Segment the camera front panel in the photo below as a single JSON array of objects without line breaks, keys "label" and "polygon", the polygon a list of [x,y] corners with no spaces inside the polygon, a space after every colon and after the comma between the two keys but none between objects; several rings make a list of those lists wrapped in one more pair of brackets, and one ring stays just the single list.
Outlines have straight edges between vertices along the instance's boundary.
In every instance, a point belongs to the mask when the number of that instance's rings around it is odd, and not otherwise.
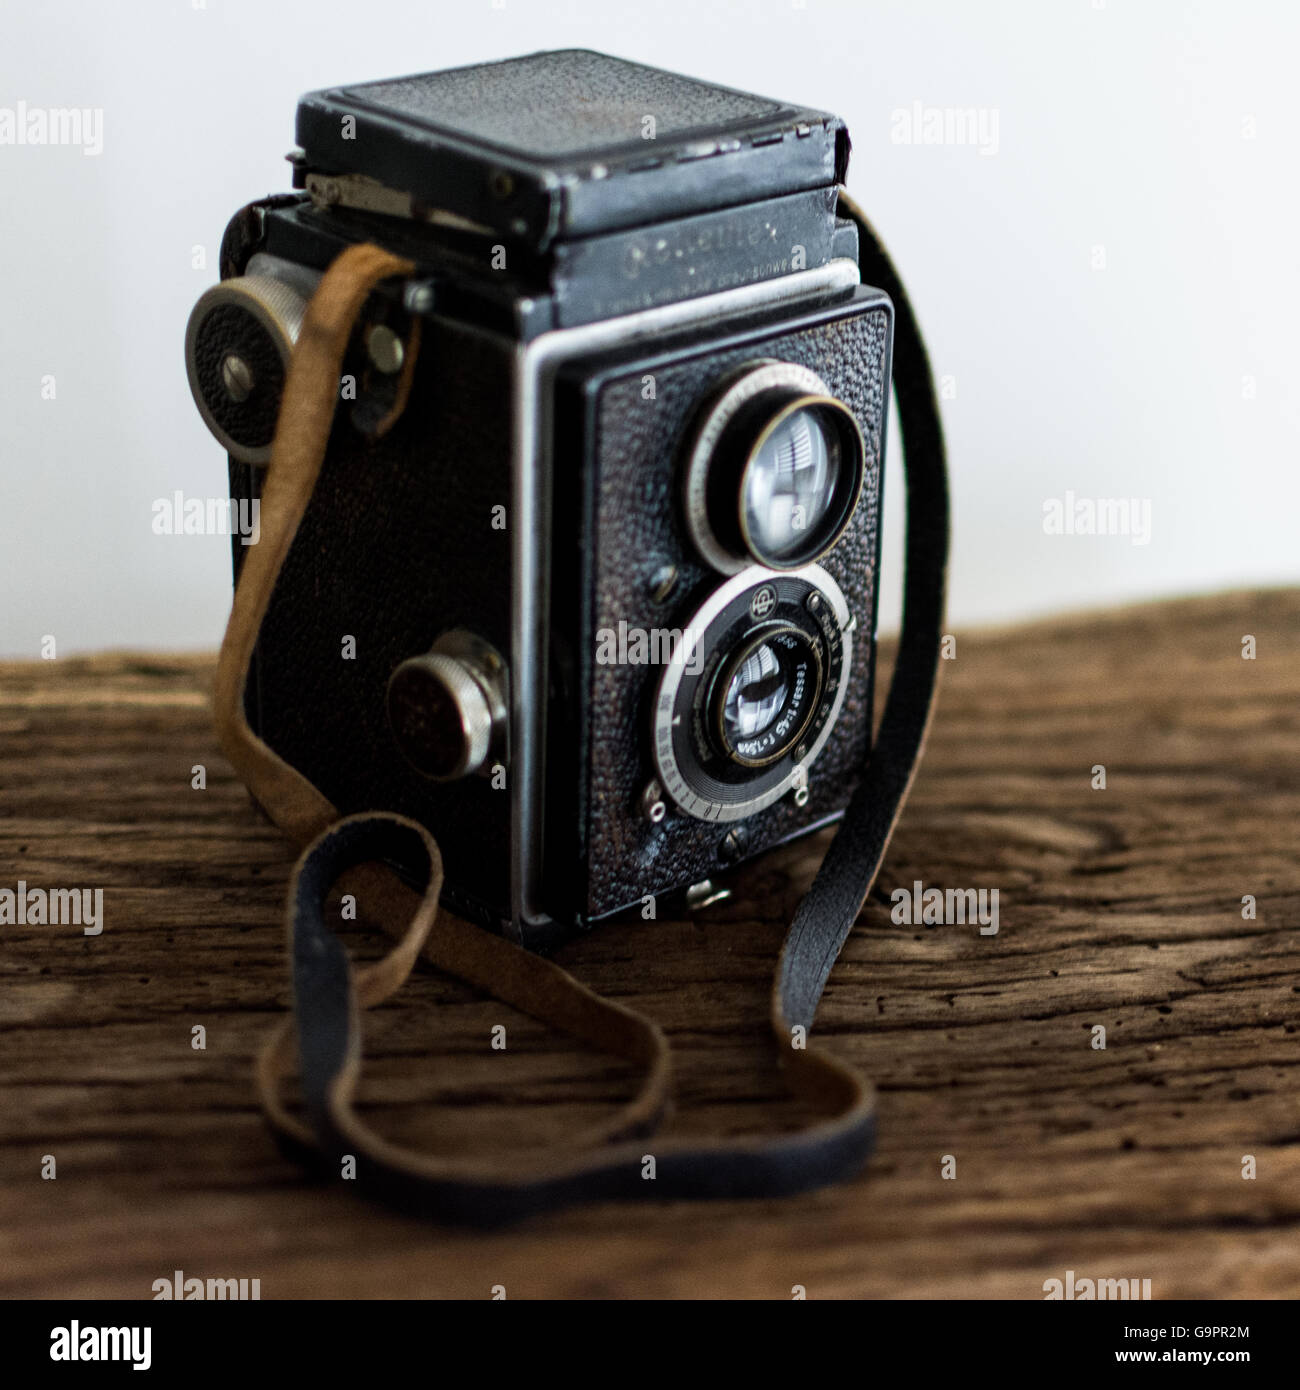
[{"label": "camera front panel", "polygon": [[570,362],[557,384],[551,544],[551,624],[544,879],[547,909],[558,921],[580,925],[709,878],[840,815],[864,764],[870,733],[882,457],[890,374],[892,309],[881,293],[861,287],[839,303],[706,330],[691,339]]}]

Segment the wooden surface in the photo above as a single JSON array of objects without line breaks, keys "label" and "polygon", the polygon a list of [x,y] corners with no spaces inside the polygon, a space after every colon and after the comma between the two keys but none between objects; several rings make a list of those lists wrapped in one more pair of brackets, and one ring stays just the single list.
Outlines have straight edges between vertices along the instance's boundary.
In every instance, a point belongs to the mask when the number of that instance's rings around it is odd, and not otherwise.
[{"label": "wooden surface", "polygon": [[[794,1200],[752,1204],[600,1205],[488,1235],[425,1226],[308,1181],[275,1148],[251,1099],[250,1060],[287,998],[280,913],[291,849],[253,810],[215,745],[205,707],[210,658],[106,656],[0,667],[0,887],[103,887],[106,929],[93,939],[70,927],[0,925],[0,1294],[150,1297],[153,1280],[172,1275],[260,1278],[263,1297],[456,1297],[617,1296],[808,1297],[863,1296],[1043,1298],[1043,1280],[1075,1276],[1151,1278],[1153,1297],[1300,1294],[1300,862],[1300,592],[1271,592],[1174,603],[957,636],[926,760],[875,894],[832,977],[817,1029],[879,1083],[879,1151],[859,1181]],[[665,1023],[679,1052],[679,1132],[745,1131],[793,1121],[764,1038],[767,983],[782,931],[825,845],[824,835],[744,870],[732,900],[695,919],[611,925],[568,947],[559,959],[599,990],[627,999]],[[367,1024],[372,1061],[363,1092],[389,1135],[455,1150],[531,1144],[564,1134],[628,1092],[629,1075],[463,987],[425,972]],[[888,891],[918,878],[929,886],[998,888],[1000,930],[893,924]],[[508,1026],[507,1052],[487,1046],[494,1023]],[[190,789],[196,763],[207,766],[207,790]],[[1242,635],[1256,636],[1257,659],[1241,659]],[[359,933],[350,943],[363,956],[380,943]],[[1106,790],[1092,789],[1093,765],[1106,766]],[[57,1178],[40,1177],[45,1154],[56,1156]],[[191,1049],[193,1026],[206,1029],[206,1051]],[[956,1179],[941,1178],[943,1155],[956,1157]]]}]

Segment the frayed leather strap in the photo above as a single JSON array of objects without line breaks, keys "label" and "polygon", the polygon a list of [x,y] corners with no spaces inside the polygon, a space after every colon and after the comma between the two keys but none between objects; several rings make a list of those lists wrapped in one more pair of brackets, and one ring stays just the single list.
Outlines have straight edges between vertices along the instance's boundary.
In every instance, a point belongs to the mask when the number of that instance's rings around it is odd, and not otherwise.
[{"label": "frayed leather strap", "polygon": [[[859,225],[863,281],[887,290],[895,306],[894,376],[906,458],[908,505],[904,615],[898,660],[879,735],[860,785],[783,946],[771,1000],[771,1025],[790,1090],[816,1104],[827,1117],[796,1132],[704,1142],[669,1138],[645,1143],[669,1109],[672,1062],[664,1033],[651,1019],[591,991],[555,964],[437,909],[443,875],[438,847],[423,825],[382,811],[346,817],[251,731],[243,709],[247,667],[275,582],[315,485],[328,442],[344,351],[365,299],[383,279],[414,273],[412,265],[370,244],[348,248],[330,266],[309,306],[289,372],[261,504],[262,536],[244,562],[219,660],[214,700],[221,744],[254,797],[293,838],[309,843],[293,872],[287,911],[294,994],[294,1013],[279,1026],[256,1064],[257,1089],[268,1120],[288,1151],[338,1178],[347,1159],[357,1188],[407,1210],[445,1220],[490,1225],[580,1202],[597,1200],[764,1197],[799,1192],[851,1176],[864,1165],[874,1141],[874,1089],[854,1068],[813,1046],[806,1036],[828,975],[871,887],[920,757],[937,679],[948,542],[947,485],[943,443],[926,353],[900,281],[861,212],[842,194],[841,206]],[[611,1120],[539,1156],[434,1157],[388,1143],[360,1120],[354,1104],[362,1056],[361,1014],[396,993],[418,959],[642,1069],[642,1088]],[[397,938],[384,959],[356,971],[325,919],[325,901],[336,883],[355,894],[365,916]],[[297,1066],[304,1105],[302,1119],[289,1111],[281,1088]],[[408,343],[404,382],[383,429],[401,412],[419,345]]]}]

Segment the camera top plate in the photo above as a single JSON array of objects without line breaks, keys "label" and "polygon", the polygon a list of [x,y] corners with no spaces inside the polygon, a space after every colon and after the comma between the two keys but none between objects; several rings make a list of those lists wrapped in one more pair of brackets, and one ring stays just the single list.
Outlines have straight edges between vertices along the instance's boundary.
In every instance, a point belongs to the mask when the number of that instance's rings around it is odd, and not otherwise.
[{"label": "camera top plate", "polygon": [[542,251],[553,243],[843,183],[849,151],[848,133],[839,118],[586,50],[572,49],[309,93],[298,104],[296,136],[303,153],[298,174],[362,175],[443,213]]}]

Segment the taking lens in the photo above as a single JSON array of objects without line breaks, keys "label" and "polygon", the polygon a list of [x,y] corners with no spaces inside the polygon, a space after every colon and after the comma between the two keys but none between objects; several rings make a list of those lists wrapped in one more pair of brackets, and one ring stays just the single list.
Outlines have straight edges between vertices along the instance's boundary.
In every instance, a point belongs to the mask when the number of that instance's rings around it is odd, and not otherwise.
[{"label": "taking lens", "polygon": [[752,565],[711,591],[687,622],[699,660],[667,663],[651,704],[650,744],[658,785],[677,810],[700,820],[723,824],[753,815],[794,790],[796,804],[809,787],[809,771],[832,736],[851,681],[854,623],[844,594],[830,574],[815,564],[791,574],[776,574],[765,566]]},{"label": "taking lens", "polygon": [[821,660],[809,635],[790,625],[777,623],[748,632],[718,670],[710,700],[712,729],[720,752],[743,767],[760,767],[781,758],[799,740],[821,696]]},{"label": "taking lens", "polygon": [[769,727],[785,703],[789,688],[786,676],[770,645],[765,643],[746,657],[740,671],[733,677],[725,694],[723,717],[729,740],[733,743],[752,739]]},{"label": "taking lens", "polygon": [[791,571],[812,563],[836,544],[853,518],[866,478],[866,445],[854,414],[810,369],[791,363],[764,360],[733,373],[699,415],[691,435],[683,473],[683,515],[692,540],[705,562],[724,573],[738,572],[749,559],[769,569]]},{"label": "taking lens", "polygon": [[803,406],[780,418],[753,452],[742,480],[743,531],[753,552],[760,554],[766,563],[802,563],[811,542],[819,544],[829,514],[836,500],[842,469],[842,449],[838,433],[825,425],[814,409]]}]

